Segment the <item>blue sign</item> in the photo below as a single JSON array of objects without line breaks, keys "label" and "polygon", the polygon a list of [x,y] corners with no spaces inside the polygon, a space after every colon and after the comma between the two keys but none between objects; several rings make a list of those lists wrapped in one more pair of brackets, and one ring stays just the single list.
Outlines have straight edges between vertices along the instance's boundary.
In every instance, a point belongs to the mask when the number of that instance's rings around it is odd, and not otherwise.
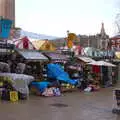
[{"label": "blue sign", "polygon": [[12,24],[12,21],[7,19],[1,19],[0,22],[0,38],[5,39],[3,38],[7,39],[9,36]]}]

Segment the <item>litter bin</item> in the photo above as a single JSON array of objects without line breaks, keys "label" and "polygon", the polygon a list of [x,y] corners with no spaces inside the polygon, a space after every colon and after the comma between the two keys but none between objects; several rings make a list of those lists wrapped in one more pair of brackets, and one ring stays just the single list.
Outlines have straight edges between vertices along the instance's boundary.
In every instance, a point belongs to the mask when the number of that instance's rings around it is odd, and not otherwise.
[{"label": "litter bin", "polygon": [[113,98],[114,102],[112,112],[118,114],[120,114],[120,88],[116,88],[115,90],[114,88],[113,94]]}]

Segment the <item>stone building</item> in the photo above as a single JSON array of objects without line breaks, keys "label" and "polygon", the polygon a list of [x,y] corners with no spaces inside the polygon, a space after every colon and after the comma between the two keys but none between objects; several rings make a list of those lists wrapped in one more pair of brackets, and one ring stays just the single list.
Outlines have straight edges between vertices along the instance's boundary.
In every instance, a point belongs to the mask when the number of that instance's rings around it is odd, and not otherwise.
[{"label": "stone building", "polygon": [[86,46],[91,47],[92,47],[100,49],[107,49],[108,47],[109,40],[109,36],[106,34],[104,26],[104,23],[102,23],[101,26],[101,30],[99,34],[87,36],[83,35],[85,36],[81,35],[80,36],[80,44],[85,47],[88,47]]},{"label": "stone building", "polygon": [[98,34],[96,35],[98,43],[98,48],[101,49],[107,49],[108,47],[109,40],[109,36],[106,34],[104,26],[104,23],[102,23],[101,31],[100,34]]},{"label": "stone building", "polygon": [[[99,34],[93,35],[88,35],[90,36],[86,35],[78,35],[78,36],[80,40],[81,41],[74,41],[75,44],[80,45],[83,47],[92,47],[100,49],[107,49],[109,41],[109,36],[106,34],[104,26],[104,23],[102,23],[101,28],[101,32]],[[57,47],[61,47],[65,45],[66,41],[64,38],[62,38],[54,40],[54,42]]]}]

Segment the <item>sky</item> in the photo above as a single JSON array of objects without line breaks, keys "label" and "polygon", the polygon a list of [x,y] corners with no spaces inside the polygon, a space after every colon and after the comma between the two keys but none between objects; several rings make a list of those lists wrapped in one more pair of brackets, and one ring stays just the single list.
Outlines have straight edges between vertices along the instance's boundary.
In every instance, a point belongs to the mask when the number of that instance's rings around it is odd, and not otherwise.
[{"label": "sky", "polygon": [[118,12],[118,7],[115,2],[119,0],[16,0],[16,26],[28,31],[43,34],[55,36],[60,37],[65,37],[66,35],[66,31],[69,30],[69,31],[74,33],[84,35],[82,34],[90,35],[100,33],[101,25],[102,22],[104,22],[106,33],[112,36],[115,31],[114,28],[114,23],[115,17]]}]

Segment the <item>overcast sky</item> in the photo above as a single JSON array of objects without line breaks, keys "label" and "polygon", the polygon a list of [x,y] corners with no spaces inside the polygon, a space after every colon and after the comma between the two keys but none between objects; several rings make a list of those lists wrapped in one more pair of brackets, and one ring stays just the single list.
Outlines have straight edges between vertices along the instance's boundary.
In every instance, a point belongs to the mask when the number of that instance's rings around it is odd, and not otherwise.
[{"label": "overcast sky", "polygon": [[16,26],[28,31],[43,34],[55,36],[62,37],[66,36],[66,31],[69,30],[77,34],[86,34],[90,35],[91,34],[95,34],[100,32],[101,24],[101,22],[104,22],[106,31],[107,34],[112,35],[114,32],[114,25],[115,15],[117,14],[118,10],[118,9],[115,4],[115,0],[16,0]]}]

